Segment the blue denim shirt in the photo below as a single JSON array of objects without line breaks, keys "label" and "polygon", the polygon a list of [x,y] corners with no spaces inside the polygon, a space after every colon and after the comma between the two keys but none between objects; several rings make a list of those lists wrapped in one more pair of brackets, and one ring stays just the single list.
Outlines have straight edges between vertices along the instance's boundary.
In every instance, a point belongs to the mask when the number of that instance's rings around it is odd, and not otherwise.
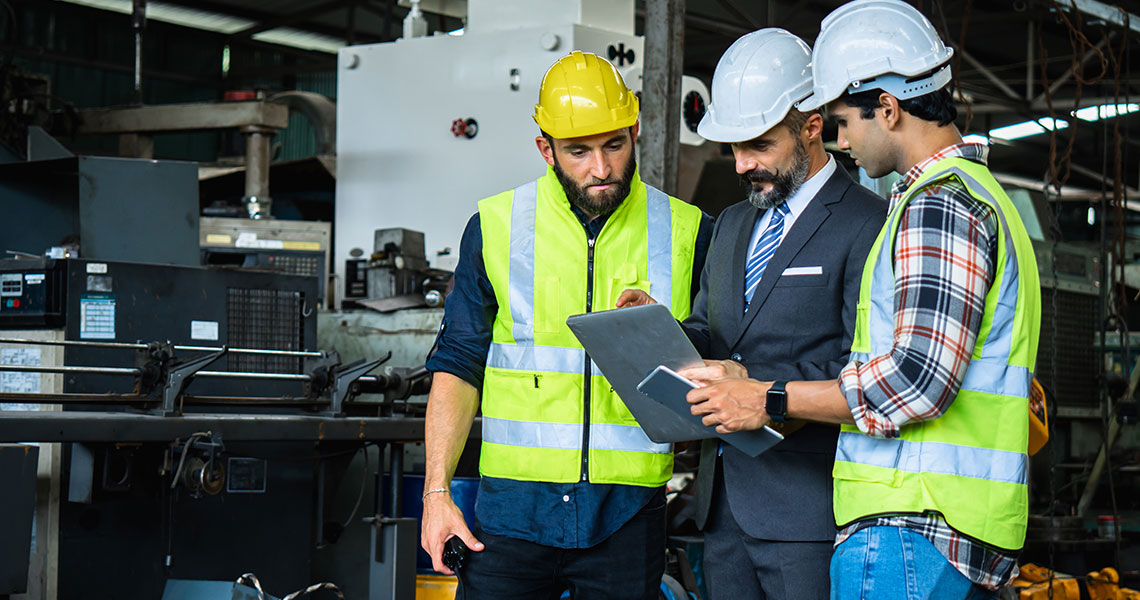
[{"label": "blue denim shirt", "polygon": [[[482,477],[476,503],[476,517],[484,531],[559,548],[587,548],[604,541],[647,505],[660,488],[583,482],[561,484]],[[451,373],[481,390],[486,359],[492,336],[492,324],[497,311],[497,302],[482,259],[482,239],[479,216],[477,212],[469,221],[461,239],[460,256],[454,276],[454,288],[446,300],[444,317],[438,337],[427,362],[428,371]],[[692,296],[699,290],[700,275],[711,240],[712,218],[703,214],[696,239],[692,281]],[[604,216],[591,220],[575,207],[571,207],[590,239],[596,238],[607,220]]]}]

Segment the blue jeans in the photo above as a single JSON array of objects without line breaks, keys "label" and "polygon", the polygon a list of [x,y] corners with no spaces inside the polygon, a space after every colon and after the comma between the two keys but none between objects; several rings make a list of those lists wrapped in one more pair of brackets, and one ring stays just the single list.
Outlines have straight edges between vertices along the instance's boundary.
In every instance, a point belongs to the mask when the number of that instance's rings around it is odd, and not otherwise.
[{"label": "blue jeans", "polygon": [[968,600],[997,599],[997,593],[975,585],[955,568],[927,539],[917,532],[905,528],[875,526],[864,529],[851,536],[836,548],[830,564],[831,588],[831,600],[897,599],[902,600]]}]

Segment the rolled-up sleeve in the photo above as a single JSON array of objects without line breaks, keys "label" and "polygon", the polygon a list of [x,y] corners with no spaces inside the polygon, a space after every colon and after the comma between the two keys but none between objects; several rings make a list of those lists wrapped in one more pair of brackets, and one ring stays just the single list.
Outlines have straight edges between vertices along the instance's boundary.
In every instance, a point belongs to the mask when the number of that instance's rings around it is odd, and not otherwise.
[{"label": "rolled-up sleeve", "polygon": [[973,198],[955,184],[947,184],[911,201],[904,210],[894,242],[894,333],[892,350],[862,363],[851,361],[843,368],[840,384],[858,428],[865,434],[877,437],[898,437],[902,425],[939,418],[949,408],[961,387],[983,320],[986,296],[994,279],[998,230],[996,215],[989,206]]},{"label": "rolled-up sleeve", "polygon": [[446,299],[443,319],[436,342],[429,354],[426,367],[430,372],[447,372],[464,380],[478,389],[482,388],[485,364],[492,337],[492,323],[497,310],[497,302],[493,288],[486,274],[482,253],[482,240],[479,216],[477,212],[469,221],[461,239],[459,260],[453,278],[454,286]]}]

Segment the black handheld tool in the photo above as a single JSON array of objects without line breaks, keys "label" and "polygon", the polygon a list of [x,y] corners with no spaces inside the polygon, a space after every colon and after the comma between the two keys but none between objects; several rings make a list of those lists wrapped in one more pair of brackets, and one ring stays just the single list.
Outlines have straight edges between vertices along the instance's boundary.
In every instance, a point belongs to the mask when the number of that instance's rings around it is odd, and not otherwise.
[{"label": "black handheld tool", "polygon": [[468,548],[461,538],[456,536],[451,538],[446,541],[442,559],[445,566],[453,571],[458,572],[462,567],[464,559],[468,551]]}]

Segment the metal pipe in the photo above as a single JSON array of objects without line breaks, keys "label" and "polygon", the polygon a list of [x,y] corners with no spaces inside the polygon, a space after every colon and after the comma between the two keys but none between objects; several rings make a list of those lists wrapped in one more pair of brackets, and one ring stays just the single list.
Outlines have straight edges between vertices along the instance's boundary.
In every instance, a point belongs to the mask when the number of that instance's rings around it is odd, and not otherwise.
[{"label": "metal pipe", "polygon": [[142,49],[142,33],[145,27],[146,17],[146,0],[133,0],[132,7],[132,27],[134,31],[134,44],[135,48],[134,59],[134,81],[133,100],[135,104],[142,105],[141,73],[142,69],[141,63]]},{"label": "metal pipe", "polygon": [[42,366],[14,365],[0,364],[0,371],[34,372],[43,373],[54,373],[65,374],[72,373],[138,376],[141,370],[133,368],[99,367],[55,366]]},{"label": "metal pipe", "polygon": [[970,54],[962,50],[962,57],[996,87],[1013,100],[1023,100],[1015,91],[988,68]]},{"label": "metal pipe", "polygon": [[[76,366],[52,366],[12,365],[0,364],[0,371],[30,372],[37,373],[56,373],[65,374],[72,373],[137,376],[141,373],[140,369],[132,368]],[[198,371],[192,376],[208,378],[234,378],[279,380],[308,382],[312,380],[312,376],[308,374],[241,372],[217,371]],[[373,384],[379,383],[387,384],[391,378],[376,376],[362,376],[355,381]]]},{"label": "metal pipe", "polygon": [[[101,342],[95,342],[64,340],[41,340],[17,338],[0,338],[0,344],[16,344],[105,348],[140,350],[147,348],[147,344],[135,343]],[[324,352],[314,351],[294,351],[261,349],[227,348],[227,353],[234,354],[279,355],[286,356],[319,358],[325,356]],[[190,346],[173,345],[175,351],[216,352],[224,349],[220,347]]]},{"label": "metal pipe", "polygon": [[[162,401],[154,397],[131,393],[127,394],[110,393],[106,394],[66,393],[1,393],[0,401],[27,404],[99,404],[132,406],[140,404],[154,404]],[[328,404],[327,400],[288,396],[274,397],[219,396],[206,396],[184,395],[183,399],[184,405],[234,405],[300,407],[322,406]]]},{"label": "metal pipe", "polygon": [[245,169],[245,196],[244,200],[249,217],[255,219],[271,217],[271,200],[269,194],[270,141],[277,131],[270,128],[258,126],[247,126],[240,129],[246,138]]},{"label": "metal pipe", "polygon": [[1027,21],[1026,76],[1026,85],[1024,97],[1027,99],[1033,99],[1033,94],[1035,59],[1035,25],[1033,21]]},{"label": "metal pipe", "polygon": [[306,374],[267,373],[251,372],[206,371],[205,371],[199,371],[193,374],[194,377],[215,378],[232,378],[286,380],[295,381],[310,381],[312,377]]},{"label": "metal pipe", "polygon": [[389,516],[397,518],[402,516],[402,486],[403,484],[402,477],[404,469],[403,443],[393,443],[389,445],[390,480],[389,493],[391,514]]}]

